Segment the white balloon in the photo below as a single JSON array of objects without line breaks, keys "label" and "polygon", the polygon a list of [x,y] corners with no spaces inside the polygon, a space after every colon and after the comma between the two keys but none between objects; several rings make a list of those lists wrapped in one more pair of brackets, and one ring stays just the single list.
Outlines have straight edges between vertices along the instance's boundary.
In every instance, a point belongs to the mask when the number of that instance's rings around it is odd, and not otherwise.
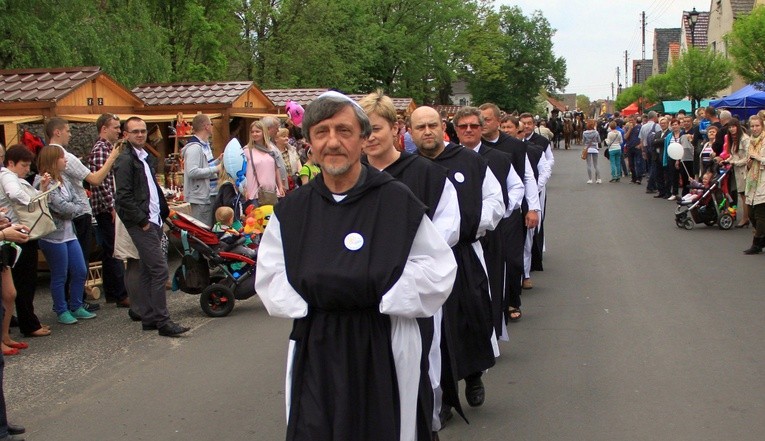
[{"label": "white balloon", "polygon": [[676,142],[671,142],[667,148],[667,152],[668,156],[674,160],[681,160],[683,156],[684,152],[684,148],[681,144]]}]

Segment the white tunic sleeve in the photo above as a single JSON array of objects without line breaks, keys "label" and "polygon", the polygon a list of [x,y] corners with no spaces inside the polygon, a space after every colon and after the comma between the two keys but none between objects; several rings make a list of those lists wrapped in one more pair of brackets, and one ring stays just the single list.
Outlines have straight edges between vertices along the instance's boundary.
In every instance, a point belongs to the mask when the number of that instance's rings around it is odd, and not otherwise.
[{"label": "white tunic sleeve", "polygon": [[460,226],[460,218],[458,198],[456,190],[450,180],[445,178],[445,185],[433,216],[433,224],[450,247],[455,246],[459,240]]},{"label": "white tunic sleeve", "polygon": [[279,222],[275,214],[272,214],[259,246],[255,282],[255,288],[266,309],[271,316],[287,318],[301,318],[307,315],[307,304],[303,299],[293,288],[287,280],[286,268]]},{"label": "white tunic sleeve", "polygon": [[484,179],[482,186],[482,202],[481,217],[476,236],[477,239],[485,235],[486,231],[494,230],[499,222],[502,218],[505,212],[505,206],[502,194],[502,187],[494,175],[487,166]]},{"label": "white tunic sleeve", "polygon": [[538,168],[539,177],[538,182],[539,192],[543,191],[551,175],[551,167],[549,162],[545,156],[542,156],[539,161]]},{"label": "white tunic sleeve", "polygon": [[525,193],[525,197],[527,201],[529,210],[541,210],[539,198],[539,191],[530,161],[527,154],[525,160],[525,172],[524,177]]},{"label": "white tunic sleeve", "polygon": [[525,190],[523,182],[512,166],[507,177],[508,202],[504,216],[506,218],[510,216],[514,210],[521,207],[522,202],[525,192]]},{"label": "white tunic sleeve", "polygon": [[550,170],[552,170],[554,165],[554,158],[551,144],[544,152],[544,155],[547,160]]},{"label": "white tunic sleeve", "polygon": [[380,303],[379,309],[381,313],[408,318],[427,317],[432,316],[446,300],[451,292],[456,274],[457,265],[452,251],[428,217],[424,215],[416,234],[402,275],[384,295]]}]

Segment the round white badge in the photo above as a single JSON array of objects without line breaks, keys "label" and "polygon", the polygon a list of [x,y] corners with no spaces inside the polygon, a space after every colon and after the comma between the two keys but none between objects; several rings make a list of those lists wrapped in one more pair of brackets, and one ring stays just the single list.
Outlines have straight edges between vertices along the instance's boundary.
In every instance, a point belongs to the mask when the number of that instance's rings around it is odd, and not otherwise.
[{"label": "round white badge", "polygon": [[344,240],[344,244],[347,249],[352,251],[356,251],[360,249],[364,244],[364,240],[362,236],[358,233],[351,233],[346,236]]},{"label": "round white badge", "polygon": [[465,177],[461,172],[457,172],[454,174],[454,178],[457,182],[462,183],[465,181]]}]

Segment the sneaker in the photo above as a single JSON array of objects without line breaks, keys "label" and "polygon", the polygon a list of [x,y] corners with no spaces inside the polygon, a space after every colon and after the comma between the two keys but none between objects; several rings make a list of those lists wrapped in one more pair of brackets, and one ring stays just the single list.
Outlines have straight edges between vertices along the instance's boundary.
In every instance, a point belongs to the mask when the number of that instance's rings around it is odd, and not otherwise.
[{"label": "sneaker", "polygon": [[675,195],[671,195],[671,196],[667,198],[668,199],[666,200],[673,201],[677,200],[677,196]]},{"label": "sneaker", "polygon": [[597,179],[596,182],[596,184],[601,184],[602,182],[602,180],[601,179]]},{"label": "sneaker", "polygon": [[66,311],[58,315],[58,322],[62,324],[69,325],[75,324],[79,322],[78,321],[70,311]]},{"label": "sneaker", "polygon": [[91,312],[92,312],[96,311],[100,309],[100,304],[96,303],[83,302],[83,307],[86,311]]},{"label": "sneaker", "polygon": [[586,182],[588,184],[592,184],[593,182],[591,179]]},{"label": "sneaker", "polygon": [[96,317],[97,315],[86,310],[84,307],[81,307],[71,313],[72,316],[77,319],[91,319]]}]

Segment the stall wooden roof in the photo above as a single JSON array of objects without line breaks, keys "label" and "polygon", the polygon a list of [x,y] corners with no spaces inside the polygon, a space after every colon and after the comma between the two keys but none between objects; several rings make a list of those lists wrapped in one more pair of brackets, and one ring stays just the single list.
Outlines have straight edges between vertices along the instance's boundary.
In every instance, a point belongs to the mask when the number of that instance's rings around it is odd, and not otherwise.
[{"label": "stall wooden roof", "polygon": [[[397,98],[391,97],[395,109],[397,113],[401,113],[410,114],[418,107],[412,98]],[[358,102],[368,94],[350,94],[348,96]]]},{"label": "stall wooden roof", "polygon": [[34,69],[0,70],[0,115],[41,115],[47,117],[63,113],[92,113],[99,114],[109,111],[115,112],[132,110],[143,105],[141,100],[96,66],[67,67],[48,69]]},{"label": "stall wooden roof", "polygon": [[[268,89],[263,91],[279,108],[283,109],[288,99],[296,102],[305,107],[312,102],[322,94],[330,90],[329,88],[316,88],[314,89]],[[391,98],[397,112],[409,114],[415,110],[417,106],[412,98]],[[367,94],[348,94],[347,96],[356,101],[360,100]]]},{"label": "stall wooden roof", "polygon": [[443,111],[445,111],[449,117],[450,117],[456,114],[463,106],[455,105],[436,105],[435,108],[439,113],[439,114]]},{"label": "stall wooden roof", "polygon": [[263,91],[275,105],[283,109],[288,99],[296,102],[305,107],[318,97],[323,93],[331,90],[327,88],[315,88],[313,89],[267,89]]},{"label": "stall wooden roof", "polygon": [[202,111],[214,109],[220,110],[227,109],[240,114],[271,114],[276,113],[276,105],[251,81],[233,81],[231,82],[215,82],[193,83],[189,82],[179,83],[146,84],[135,87],[132,91],[145,102],[147,111],[192,109]]}]

